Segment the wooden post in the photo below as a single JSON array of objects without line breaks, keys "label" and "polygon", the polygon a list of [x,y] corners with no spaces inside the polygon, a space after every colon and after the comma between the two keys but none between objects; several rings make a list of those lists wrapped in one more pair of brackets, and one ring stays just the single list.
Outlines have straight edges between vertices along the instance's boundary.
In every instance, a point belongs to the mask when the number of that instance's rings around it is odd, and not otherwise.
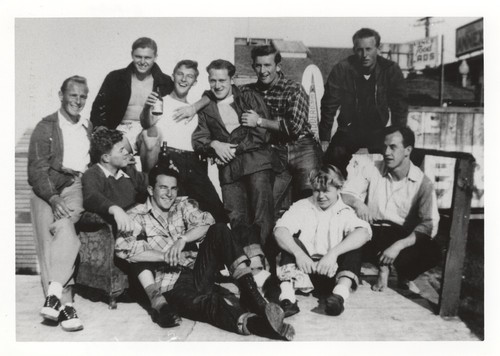
[{"label": "wooden post", "polygon": [[443,271],[442,285],[441,289],[439,307],[439,315],[443,317],[452,317],[457,315],[460,301],[461,282],[466,251],[466,247],[472,195],[474,166],[474,158],[469,154],[461,154],[461,158],[457,158],[455,169],[455,180],[453,190],[452,209],[450,235],[450,239]]}]

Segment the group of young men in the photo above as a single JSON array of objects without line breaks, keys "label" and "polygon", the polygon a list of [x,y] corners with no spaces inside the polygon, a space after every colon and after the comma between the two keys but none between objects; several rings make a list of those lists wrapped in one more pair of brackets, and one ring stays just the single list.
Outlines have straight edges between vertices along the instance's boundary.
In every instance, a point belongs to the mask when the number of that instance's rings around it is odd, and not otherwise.
[{"label": "group of young men", "polygon": [[[150,299],[152,319],[163,328],[179,325],[182,317],[206,322],[229,331],[292,341],[295,329],[283,319],[300,311],[294,292],[316,292],[325,297],[325,312],[330,315],[342,314],[348,295],[358,287],[362,260],[373,262],[380,268],[379,279],[372,289],[380,291],[386,288],[391,265],[395,267],[402,287],[439,262],[440,250],[434,240],[439,219],[432,182],[409,160],[416,138],[406,124],[407,105],[403,78],[398,65],[377,55],[381,37],[373,29],[360,29],[353,37],[354,55],[334,66],[327,82],[323,100],[319,143],[315,138],[308,120],[309,107],[308,96],[300,84],[284,78],[280,53],[271,45],[255,47],[251,54],[257,82],[238,87],[233,84],[236,67],[225,59],[214,60],[206,67],[210,88],[193,106],[187,102],[188,91],[198,82],[198,62],[183,59],[175,67],[171,77],[164,74],[156,63],[157,45],[151,38],[140,38],[132,44],[132,62],[128,67],[108,73],[93,104],[90,121],[80,116],[88,95],[86,79],[77,75],[64,80],[59,93],[61,108],[41,121],[34,130],[30,143],[28,173],[32,188],[32,214],[45,299],[41,312],[43,318],[59,322],[64,330],[75,331],[84,328],[73,304],[72,288],[80,242],[74,226],[84,210],[96,213],[117,227],[115,254],[126,260]],[[348,161],[361,146],[382,154],[384,159],[346,178]],[[214,288],[220,270],[226,267],[240,291],[240,304],[230,304]],[[207,174],[207,161],[218,164],[222,202]],[[160,146],[167,141],[168,162],[158,160]],[[331,139],[331,127],[338,110],[339,129]],[[152,110],[158,100],[163,100],[163,114]],[[135,169],[140,158],[142,172]],[[287,204],[290,192],[293,204]]]}]

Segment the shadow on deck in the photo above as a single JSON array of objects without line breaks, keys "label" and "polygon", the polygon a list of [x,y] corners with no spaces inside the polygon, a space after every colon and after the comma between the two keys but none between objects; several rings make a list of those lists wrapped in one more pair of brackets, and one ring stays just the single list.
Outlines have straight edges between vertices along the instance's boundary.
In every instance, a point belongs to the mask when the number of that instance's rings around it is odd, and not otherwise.
[{"label": "shadow on deck", "polygon": [[[357,292],[351,295],[346,304],[346,311],[340,317],[332,317],[324,314],[324,307],[315,297],[297,296],[301,312],[287,319],[296,329],[295,341],[398,341],[402,340],[421,341],[469,341],[478,340],[459,318],[451,318],[446,320],[435,314],[439,295],[432,286],[432,275],[424,274],[416,280],[420,294],[395,289],[395,278],[390,278],[389,289],[382,293],[374,292],[370,288],[376,277],[371,270],[363,268],[364,276]],[[79,315],[85,326],[85,330],[75,333],[64,332],[60,327],[44,325],[38,313],[43,301],[42,292],[38,276],[16,275],[16,341],[267,341],[257,336],[242,336],[224,331],[207,324],[184,319],[181,326],[169,329],[163,329],[152,323],[145,309],[136,303],[119,302],[117,310],[110,310],[105,302],[93,302],[76,294],[75,301]],[[224,284],[225,288],[234,292],[238,289],[232,284]]]}]

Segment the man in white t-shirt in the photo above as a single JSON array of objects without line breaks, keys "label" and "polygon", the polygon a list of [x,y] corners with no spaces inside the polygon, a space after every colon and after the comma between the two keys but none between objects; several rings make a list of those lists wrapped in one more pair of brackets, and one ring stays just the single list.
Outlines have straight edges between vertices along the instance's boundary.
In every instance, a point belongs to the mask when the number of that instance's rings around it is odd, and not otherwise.
[{"label": "man in white t-shirt", "polygon": [[90,137],[92,126],[88,119],[80,115],[85,106],[89,90],[86,79],[80,76],[72,76],[64,81],[59,92],[61,106],[58,111],[44,118],[38,123],[31,136],[28,157],[28,181],[34,190],[31,196],[31,213],[42,285],[45,296],[45,302],[40,312],[45,321],[59,323],[65,331],[75,331],[83,329],[83,324],[75,310],[72,290],[75,274],[75,262],[79,253],[80,240],[74,226],[80,219],[83,209],[83,203],[81,177],[86,170],[90,159],[89,155]]},{"label": "man in white t-shirt", "polygon": [[174,89],[170,94],[163,97],[163,115],[154,115],[151,109],[160,96],[154,91],[148,96],[141,115],[141,123],[144,128],[138,139],[138,145],[141,157],[142,170],[147,173],[157,162],[162,143],[167,141],[169,157],[178,169],[182,183],[180,194],[189,196],[199,202],[201,210],[210,212],[217,222],[227,222],[228,218],[221,201],[214,187],[207,174],[207,163],[199,159],[198,155],[194,153],[191,141],[192,134],[198,124],[198,118],[196,114],[192,119],[177,119],[175,115],[179,108],[190,106],[187,100],[188,93],[197,82],[197,78],[199,74],[197,61],[183,60],[176,64],[172,75],[174,82]]}]

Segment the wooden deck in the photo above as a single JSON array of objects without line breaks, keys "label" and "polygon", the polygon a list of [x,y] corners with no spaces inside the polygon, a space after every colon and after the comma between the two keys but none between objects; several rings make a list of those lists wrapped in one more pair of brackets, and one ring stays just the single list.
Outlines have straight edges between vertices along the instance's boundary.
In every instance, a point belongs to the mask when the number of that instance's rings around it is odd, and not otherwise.
[{"label": "wooden deck", "polygon": [[[420,296],[407,291],[403,293],[391,288],[382,293],[370,291],[370,283],[374,280],[374,276],[365,276],[359,290],[348,299],[345,312],[339,317],[325,316],[322,304],[314,297],[298,296],[301,312],[286,320],[295,326],[296,334],[295,341],[471,341],[478,340],[458,318],[445,319],[435,314],[438,295],[429,282],[429,276],[424,273],[416,282],[422,292]],[[169,329],[163,329],[152,323],[146,311],[136,303],[118,303],[117,310],[110,310],[104,302],[92,302],[77,295],[75,299],[78,312],[86,327],[82,332],[68,333],[58,327],[42,325],[39,313],[43,298],[38,276],[16,275],[16,341],[268,341],[256,336],[243,336],[221,330],[204,323],[183,320],[182,326]],[[223,286],[233,291],[237,291],[236,287],[230,283]]]}]

